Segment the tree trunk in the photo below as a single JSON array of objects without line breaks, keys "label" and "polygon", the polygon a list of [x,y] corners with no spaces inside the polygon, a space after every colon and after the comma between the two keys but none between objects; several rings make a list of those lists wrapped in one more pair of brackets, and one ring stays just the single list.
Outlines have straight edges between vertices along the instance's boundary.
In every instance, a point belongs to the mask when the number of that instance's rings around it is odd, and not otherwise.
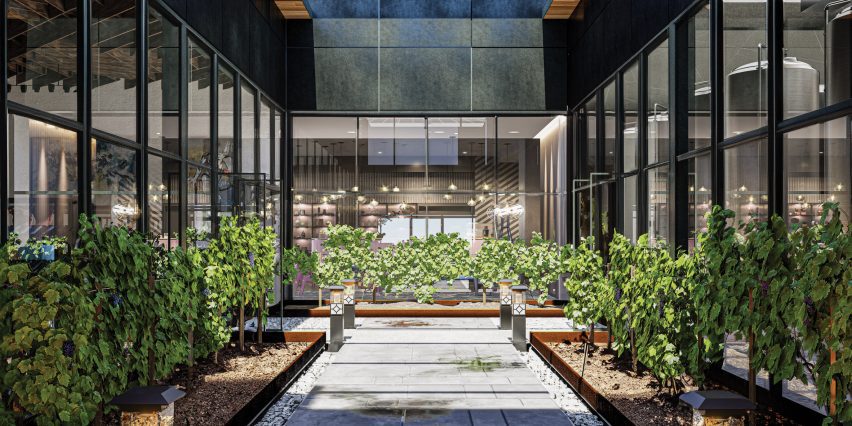
[{"label": "tree trunk", "polygon": [[596,347],[595,338],[595,322],[592,322],[589,326],[590,331],[589,338],[589,344],[590,344],[594,347]]},{"label": "tree trunk", "polygon": [[256,340],[259,345],[263,343],[262,335],[263,323],[262,318],[263,314],[261,306],[263,305],[263,298],[258,302],[257,319],[257,326],[256,328],[257,338]]},{"label": "tree trunk", "polygon": [[245,350],[245,335],[244,337],[245,329],[244,306],[242,302],[245,299],[241,299],[241,303],[239,310],[239,323],[238,327],[239,333],[238,331],[239,337],[239,347],[241,352]]},{"label": "tree trunk", "polygon": [[323,305],[322,292],[322,288],[319,288],[318,286],[318,307],[322,307]]},{"label": "tree trunk", "polygon": [[188,333],[188,337],[189,349],[188,358],[187,362],[188,362],[189,377],[193,377],[194,369],[194,327],[191,326]]}]

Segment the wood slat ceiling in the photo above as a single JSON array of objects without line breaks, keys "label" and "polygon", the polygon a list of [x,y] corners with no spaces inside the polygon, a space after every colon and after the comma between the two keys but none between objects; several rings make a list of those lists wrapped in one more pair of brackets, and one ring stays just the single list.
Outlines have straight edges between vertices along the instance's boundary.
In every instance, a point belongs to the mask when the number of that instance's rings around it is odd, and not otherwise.
[{"label": "wood slat ceiling", "polygon": [[312,19],[302,0],[276,0],[275,2],[278,7],[286,19]]},{"label": "wood slat ceiling", "polygon": [[569,19],[572,13],[581,0],[552,0],[550,7],[544,17],[544,19]]}]

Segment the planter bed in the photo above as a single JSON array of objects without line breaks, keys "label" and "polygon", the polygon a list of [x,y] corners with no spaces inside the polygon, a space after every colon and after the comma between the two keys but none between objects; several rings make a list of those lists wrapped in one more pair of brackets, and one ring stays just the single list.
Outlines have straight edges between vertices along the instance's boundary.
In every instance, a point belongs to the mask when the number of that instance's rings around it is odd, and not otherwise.
[{"label": "planter bed", "polygon": [[272,342],[259,345],[246,340],[246,353],[241,353],[234,342],[219,352],[219,364],[214,364],[211,358],[196,363],[193,376],[189,376],[186,366],[177,371],[168,383],[183,387],[188,394],[175,405],[175,424],[186,425],[230,424],[239,425],[249,424],[275,397],[278,393],[292,382],[325,346],[325,332],[285,332],[277,339],[270,335]]},{"label": "planter bed", "polygon": [[[618,359],[613,352],[601,347],[595,352],[588,355],[582,378],[583,346],[580,342],[582,334],[578,332],[531,332],[531,345],[558,374],[575,389],[591,408],[612,425],[648,424],[663,425],[692,425],[692,413],[690,408],[678,403],[677,395],[669,397],[665,391],[660,392],[660,383],[640,367],[640,374],[630,371],[629,358]],[[796,424],[770,411],[758,410],[758,424]],[[596,332],[595,342],[605,344],[608,337],[606,332]],[[709,388],[724,388],[714,383],[708,383]],[[695,387],[687,387],[683,392],[694,391]]]}]

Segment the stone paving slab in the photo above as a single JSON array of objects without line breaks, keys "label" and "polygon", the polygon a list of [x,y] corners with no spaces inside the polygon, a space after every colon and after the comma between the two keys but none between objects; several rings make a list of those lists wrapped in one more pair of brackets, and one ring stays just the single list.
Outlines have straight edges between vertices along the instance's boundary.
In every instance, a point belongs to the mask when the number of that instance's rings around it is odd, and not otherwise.
[{"label": "stone paving slab", "polygon": [[410,319],[364,318],[356,330],[347,330],[346,343],[318,380],[316,385],[286,424],[295,426],[314,425],[439,425],[571,425],[569,419],[560,409],[511,344],[509,331],[500,331],[489,318],[460,318]]}]

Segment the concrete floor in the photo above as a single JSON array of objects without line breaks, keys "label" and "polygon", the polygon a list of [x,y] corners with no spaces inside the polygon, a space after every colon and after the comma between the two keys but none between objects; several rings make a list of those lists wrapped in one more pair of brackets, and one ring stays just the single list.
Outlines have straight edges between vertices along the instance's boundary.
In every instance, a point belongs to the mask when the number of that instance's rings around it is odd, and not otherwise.
[{"label": "concrete floor", "polygon": [[545,388],[525,364],[511,344],[509,331],[498,330],[490,318],[364,318],[356,330],[348,331],[345,345],[337,354],[308,396],[289,420],[287,425],[497,425],[571,425],[569,419],[558,407]]}]

